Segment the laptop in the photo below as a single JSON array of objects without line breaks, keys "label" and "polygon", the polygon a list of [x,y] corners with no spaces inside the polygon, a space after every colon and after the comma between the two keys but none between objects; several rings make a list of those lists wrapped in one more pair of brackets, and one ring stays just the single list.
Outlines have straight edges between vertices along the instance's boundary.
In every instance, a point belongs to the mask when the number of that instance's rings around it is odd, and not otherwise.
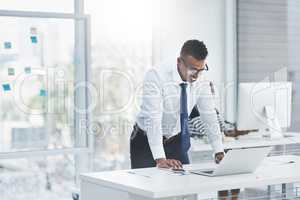
[{"label": "laptop", "polygon": [[272,148],[273,147],[266,147],[244,148],[237,149],[233,149],[228,151],[222,161],[218,164],[216,168],[212,169],[205,169],[191,170],[188,172],[195,174],[209,176],[213,177],[218,176],[231,175],[236,174],[253,173],[262,162],[267,155],[268,155]]}]

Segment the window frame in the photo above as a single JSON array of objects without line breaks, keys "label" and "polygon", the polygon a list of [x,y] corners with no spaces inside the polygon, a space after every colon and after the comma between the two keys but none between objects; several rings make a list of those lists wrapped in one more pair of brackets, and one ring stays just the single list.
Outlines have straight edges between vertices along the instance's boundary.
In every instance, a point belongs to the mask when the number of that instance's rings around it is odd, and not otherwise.
[{"label": "window frame", "polygon": [[[92,159],[90,159],[94,151],[93,142],[95,137],[91,134],[88,134],[87,127],[91,119],[91,115],[87,112],[87,108],[90,102],[87,89],[87,84],[90,79],[91,47],[90,32],[90,16],[85,14],[84,13],[84,0],[74,0],[74,13],[66,13],[44,12],[29,11],[9,10],[0,10],[0,16],[5,17],[43,18],[66,19],[73,19],[75,23],[75,38],[74,57],[79,61],[74,63],[75,70],[74,79],[74,86],[79,83],[83,84],[84,86],[82,90],[74,91],[74,101],[75,107],[80,106],[78,107],[84,106],[84,111],[79,113],[74,110],[74,119],[75,126],[74,130],[75,142],[75,146],[71,148],[37,150],[6,152],[0,152],[0,159],[10,159],[37,156],[48,156],[66,154],[72,154],[75,156],[76,180],[78,180],[78,173],[85,171],[90,171],[92,168]],[[78,130],[79,123],[80,120],[84,120],[84,132]],[[88,159],[88,162],[83,162],[83,159]],[[83,40],[79,38],[85,38]]]}]

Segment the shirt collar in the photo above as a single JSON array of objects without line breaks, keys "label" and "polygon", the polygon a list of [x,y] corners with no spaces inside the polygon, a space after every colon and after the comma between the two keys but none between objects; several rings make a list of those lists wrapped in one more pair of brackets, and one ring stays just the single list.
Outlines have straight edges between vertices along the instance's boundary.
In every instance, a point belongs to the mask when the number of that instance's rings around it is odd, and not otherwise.
[{"label": "shirt collar", "polygon": [[182,83],[189,83],[187,82],[182,80],[181,76],[179,74],[177,67],[177,66],[176,64],[174,68],[173,66],[172,74],[173,72],[173,79],[175,84],[178,85]]}]

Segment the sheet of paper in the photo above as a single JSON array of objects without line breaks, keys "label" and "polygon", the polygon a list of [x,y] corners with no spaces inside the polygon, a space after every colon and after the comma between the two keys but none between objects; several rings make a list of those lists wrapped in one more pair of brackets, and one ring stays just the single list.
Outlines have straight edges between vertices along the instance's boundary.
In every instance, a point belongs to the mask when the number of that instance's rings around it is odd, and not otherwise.
[{"label": "sheet of paper", "polygon": [[171,169],[166,169],[150,168],[152,169],[142,170],[133,170],[127,171],[127,173],[147,178],[158,178],[164,175],[177,176],[187,175],[191,175],[191,173],[187,172],[180,172],[182,173],[172,171]]}]

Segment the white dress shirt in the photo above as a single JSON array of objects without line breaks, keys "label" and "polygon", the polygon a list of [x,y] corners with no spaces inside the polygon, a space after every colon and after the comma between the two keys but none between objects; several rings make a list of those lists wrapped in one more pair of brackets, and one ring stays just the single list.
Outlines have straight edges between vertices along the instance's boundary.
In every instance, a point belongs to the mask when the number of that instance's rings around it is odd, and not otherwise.
[{"label": "white dress shirt", "polygon": [[[179,84],[183,82],[178,72],[176,64],[168,64],[157,68],[153,68],[148,71],[145,76],[143,86],[143,92],[141,108],[137,116],[137,123],[140,128],[146,132],[151,151],[154,159],[162,158],[166,158],[163,146],[163,136],[169,137],[180,132],[180,95],[181,89]],[[208,81],[201,80],[201,74],[199,74],[198,80],[192,83],[188,83],[187,91],[188,109],[188,114],[196,104],[200,113],[201,118],[206,125],[208,138],[213,148],[215,153],[219,152],[223,152],[222,136],[215,109],[215,106]]]}]

